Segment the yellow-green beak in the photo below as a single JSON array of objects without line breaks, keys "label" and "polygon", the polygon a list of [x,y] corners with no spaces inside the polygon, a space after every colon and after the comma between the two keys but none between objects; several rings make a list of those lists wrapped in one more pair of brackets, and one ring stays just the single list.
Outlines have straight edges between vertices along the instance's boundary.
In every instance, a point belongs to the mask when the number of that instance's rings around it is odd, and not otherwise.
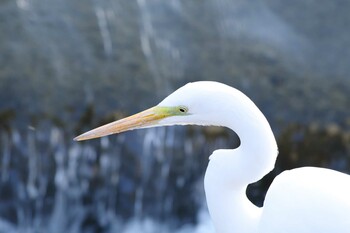
[{"label": "yellow-green beak", "polygon": [[160,120],[173,115],[174,112],[171,107],[165,107],[155,106],[139,113],[113,122],[99,127],[89,131],[74,138],[74,140],[79,141],[97,138],[113,134],[135,129],[156,126],[159,121]]}]

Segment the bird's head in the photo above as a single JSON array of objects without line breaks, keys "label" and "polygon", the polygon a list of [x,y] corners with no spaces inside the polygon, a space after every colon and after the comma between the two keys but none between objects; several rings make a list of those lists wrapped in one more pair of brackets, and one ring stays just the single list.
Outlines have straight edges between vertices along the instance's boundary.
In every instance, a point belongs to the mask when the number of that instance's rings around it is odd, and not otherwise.
[{"label": "bird's head", "polygon": [[91,139],[135,129],[172,125],[186,125],[190,124],[203,125],[225,125],[225,119],[229,120],[233,116],[225,116],[225,108],[235,109],[238,106],[230,106],[237,101],[230,101],[230,98],[245,97],[242,93],[235,89],[221,83],[204,81],[187,84],[174,92],[157,105],[144,111],[117,121],[107,124],[87,132],[75,138],[78,141]]}]

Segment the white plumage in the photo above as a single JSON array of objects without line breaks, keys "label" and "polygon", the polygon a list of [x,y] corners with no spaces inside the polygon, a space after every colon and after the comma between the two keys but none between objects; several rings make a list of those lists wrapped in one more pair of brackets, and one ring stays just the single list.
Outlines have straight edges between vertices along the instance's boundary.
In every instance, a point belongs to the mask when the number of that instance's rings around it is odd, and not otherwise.
[{"label": "white plumage", "polygon": [[240,138],[241,144],[237,149],[214,151],[210,158],[204,181],[208,208],[217,233],[330,233],[350,233],[350,176],[339,172],[328,169],[309,167],[299,168],[284,172],[277,176],[268,190],[263,208],[257,207],[250,202],[246,196],[247,185],[259,180],[274,168],[278,152],[277,145],[273,133],[267,120],[258,108],[248,97],[238,90],[223,84],[215,82],[204,81],[191,83],[182,87],[163,100],[159,105],[136,115],[117,121],[88,132],[76,138],[76,140],[83,140],[120,132],[132,129],[170,125],[184,125],[188,124],[224,126],[234,130]]}]

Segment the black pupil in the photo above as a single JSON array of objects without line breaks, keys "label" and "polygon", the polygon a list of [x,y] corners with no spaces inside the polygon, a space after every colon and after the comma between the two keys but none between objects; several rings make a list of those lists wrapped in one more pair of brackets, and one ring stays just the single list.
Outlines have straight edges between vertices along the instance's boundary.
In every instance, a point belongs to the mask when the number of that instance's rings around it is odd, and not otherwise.
[{"label": "black pupil", "polygon": [[178,109],[182,112],[185,112],[185,109],[182,108]]}]

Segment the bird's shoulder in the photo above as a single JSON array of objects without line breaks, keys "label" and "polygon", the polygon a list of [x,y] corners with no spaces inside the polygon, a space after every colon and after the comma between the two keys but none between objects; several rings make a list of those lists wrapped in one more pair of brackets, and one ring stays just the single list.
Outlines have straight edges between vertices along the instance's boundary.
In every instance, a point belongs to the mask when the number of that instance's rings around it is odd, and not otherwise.
[{"label": "bird's shoulder", "polygon": [[303,167],[285,171],[276,177],[271,185],[269,192],[279,192],[283,190],[296,192],[296,193],[300,192],[301,194],[305,195],[306,191],[312,195],[316,194],[317,191],[322,191],[322,193],[317,193],[320,194],[325,193],[325,195],[335,195],[339,194],[340,189],[344,193],[350,193],[350,175],[333,170],[324,168],[310,167]]},{"label": "bird's shoulder", "polygon": [[[350,229],[350,176],[346,174],[328,169],[309,167],[304,167],[283,172],[275,178],[268,191],[265,199],[261,220],[262,227],[269,227],[268,232],[275,232],[280,230],[279,226],[290,227],[293,229],[298,229],[294,232],[331,232],[347,232],[342,230],[346,228]],[[278,222],[270,223],[271,219],[274,219]]]}]

